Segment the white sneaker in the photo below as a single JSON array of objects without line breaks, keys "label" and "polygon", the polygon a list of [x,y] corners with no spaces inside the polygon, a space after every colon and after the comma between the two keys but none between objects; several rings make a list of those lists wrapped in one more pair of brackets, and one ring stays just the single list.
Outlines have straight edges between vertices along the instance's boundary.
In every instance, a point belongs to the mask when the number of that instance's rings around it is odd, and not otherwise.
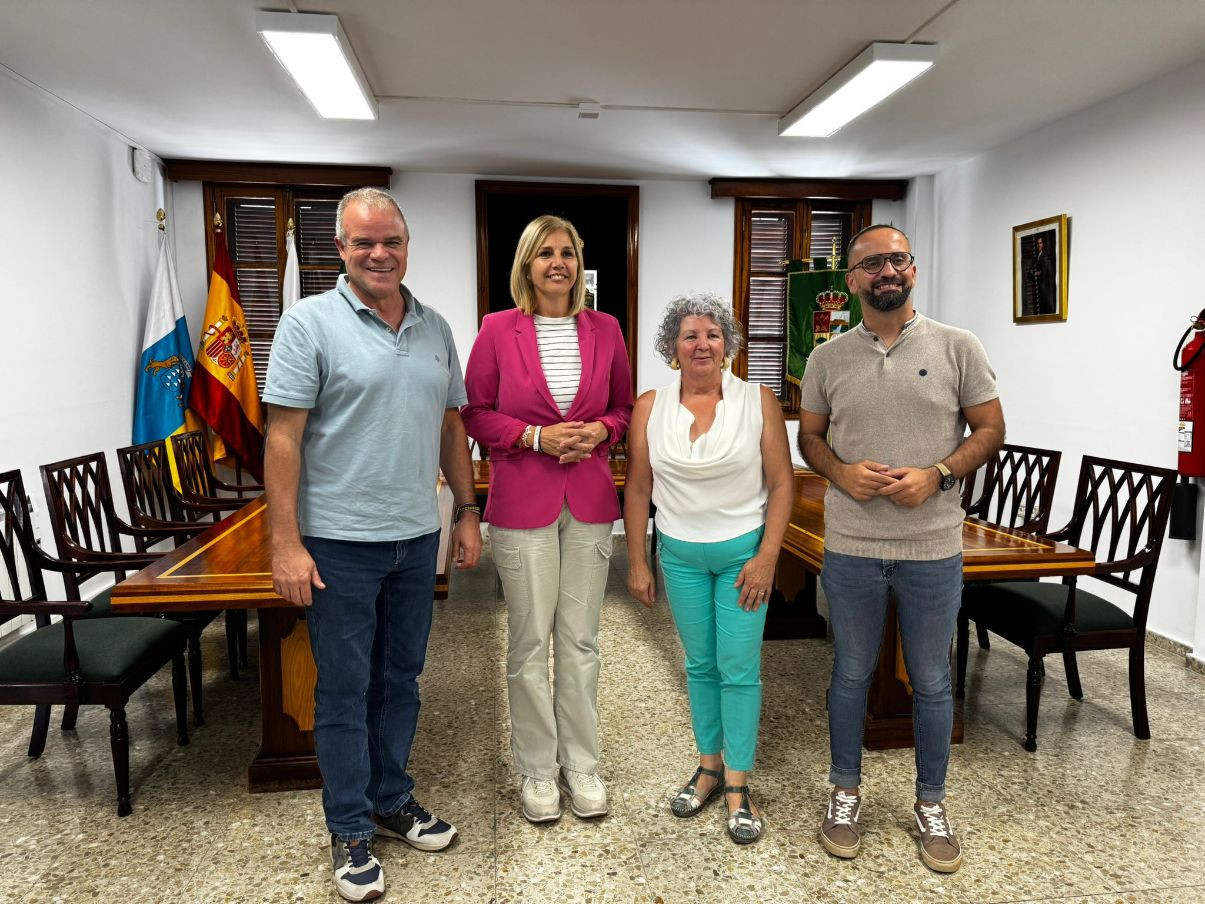
[{"label": "white sneaker", "polygon": [[535,779],[531,777],[524,777],[521,793],[522,814],[532,823],[552,822],[561,817],[561,796],[556,784],[551,781]]},{"label": "white sneaker", "polygon": [[336,888],[340,896],[350,902],[361,902],[376,899],[384,893],[385,883],[380,861],[372,854],[370,838],[352,845],[332,833],[331,838],[331,852]]},{"label": "white sneaker", "polygon": [[561,789],[570,796],[572,810],[577,817],[584,818],[600,817],[607,814],[609,810],[607,790],[600,777],[595,773],[581,773],[562,768],[559,780]]}]

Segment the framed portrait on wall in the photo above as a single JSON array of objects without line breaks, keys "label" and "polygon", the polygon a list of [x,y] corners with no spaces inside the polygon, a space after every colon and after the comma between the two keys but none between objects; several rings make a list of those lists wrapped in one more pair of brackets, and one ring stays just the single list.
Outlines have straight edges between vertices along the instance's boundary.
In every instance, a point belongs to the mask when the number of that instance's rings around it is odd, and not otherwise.
[{"label": "framed portrait on wall", "polygon": [[597,270],[588,269],[583,271],[587,300],[587,306],[598,311],[597,292]]},{"label": "framed portrait on wall", "polygon": [[1018,324],[1066,321],[1068,302],[1067,280],[1068,268],[1068,218],[1064,214],[1013,227],[1013,321]]}]

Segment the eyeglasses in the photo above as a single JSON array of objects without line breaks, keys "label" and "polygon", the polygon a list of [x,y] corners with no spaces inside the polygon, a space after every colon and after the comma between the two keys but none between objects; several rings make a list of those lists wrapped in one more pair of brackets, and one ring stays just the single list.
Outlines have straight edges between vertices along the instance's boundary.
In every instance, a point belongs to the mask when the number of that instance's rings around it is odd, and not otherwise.
[{"label": "eyeglasses", "polygon": [[874,275],[879,273],[888,262],[897,273],[905,270],[912,265],[915,259],[913,254],[906,252],[895,252],[887,254],[876,254],[868,255],[859,262],[849,267],[850,271],[860,268],[864,269],[867,274]]}]

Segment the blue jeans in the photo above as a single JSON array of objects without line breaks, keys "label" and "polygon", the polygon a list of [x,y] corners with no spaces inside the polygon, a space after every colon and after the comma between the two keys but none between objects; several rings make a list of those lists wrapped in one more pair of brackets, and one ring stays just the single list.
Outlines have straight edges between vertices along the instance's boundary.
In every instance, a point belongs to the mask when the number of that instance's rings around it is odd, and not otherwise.
[{"label": "blue jeans", "polygon": [[362,542],[306,537],[302,538],[327,589],[313,588],[313,605],[305,613],[317,672],[314,723],[315,748],[323,781],[323,804],[328,830],[347,840],[367,839],[375,833],[371,814],[394,815],[410,798],[414,783],[406,769],[420,710],[418,677],[423,669],[431,623],[439,531],[406,541]]},{"label": "blue jeans", "polygon": [[962,595],[962,554],[934,561],[895,561],[845,555],[826,550],[820,580],[829,604],[834,637],[834,663],[828,699],[831,758],[830,783],[843,787],[857,787],[861,781],[861,752],[868,691],[876,667],[884,629],[889,591],[894,593],[903,652],[913,693],[917,799],[934,802],[944,799],[953,717],[953,702],[949,661],[950,648]]},{"label": "blue jeans", "polygon": [[725,541],[706,543],[680,541],[659,532],[659,555],[671,611],[683,645],[693,732],[700,755],[723,753],[725,765],[734,772],[753,769],[761,709],[760,667],[762,642],[767,606],[763,604],[754,612],[743,610],[737,603],[742,589],[733,585],[744,564],[757,553],[765,527]]}]

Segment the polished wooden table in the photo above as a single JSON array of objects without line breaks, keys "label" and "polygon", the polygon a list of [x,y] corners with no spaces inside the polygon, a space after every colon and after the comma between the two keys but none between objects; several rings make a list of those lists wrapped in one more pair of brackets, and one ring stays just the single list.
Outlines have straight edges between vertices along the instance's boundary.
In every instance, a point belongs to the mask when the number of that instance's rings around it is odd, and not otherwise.
[{"label": "polished wooden table", "polygon": [[[1014,580],[1089,573],[1095,564],[1092,552],[969,518],[963,525],[963,570],[966,581]],[[864,745],[870,749],[909,747],[914,743],[910,695],[897,662],[898,629],[893,611],[886,627],[879,664],[869,697]],[[780,557],[779,584],[788,583],[783,573],[795,562],[810,574],[796,601],[805,610],[810,603],[814,615],[814,578],[822,568],[824,544],[824,496],[828,481],[811,471],[795,471],[795,501]],[[953,741],[962,741],[961,714],[956,713]]]},{"label": "polished wooden table", "polygon": [[[273,593],[270,569],[270,534],[264,498],[260,497],[140,572],[117,585],[112,592],[112,607],[119,612],[174,612],[254,608],[258,610],[260,654],[261,748],[249,767],[249,787],[252,792],[301,789],[322,787],[313,742],[313,713],[316,672],[302,610]],[[438,557],[435,598],[447,598],[450,561],[450,529],[453,504],[451,492],[444,485],[438,493],[442,528]]]}]

